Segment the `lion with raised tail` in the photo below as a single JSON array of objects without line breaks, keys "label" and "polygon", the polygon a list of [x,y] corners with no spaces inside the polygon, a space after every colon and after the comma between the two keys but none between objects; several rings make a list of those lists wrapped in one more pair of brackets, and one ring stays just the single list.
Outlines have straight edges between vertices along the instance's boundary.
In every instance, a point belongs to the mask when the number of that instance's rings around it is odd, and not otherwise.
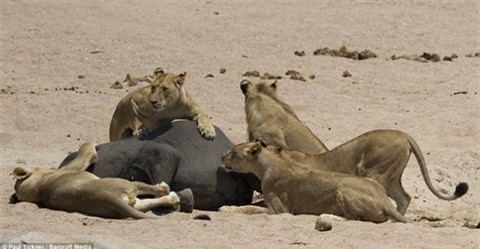
[{"label": "lion with raised tail", "polygon": [[247,213],[262,213],[277,214],[281,213],[302,214],[330,214],[344,217],[348,219],[376,222],[383,222],[389,219],[402,222],[412,222],[396,210],[390,201],[383,187],[375,181],[367,178],[347,174],[330,172],[316,169],[300,164],[281,154],[266,149],[266,145],[261,142],[250,142],[237,145],[223,155],[222,159],[226,168],[245,173],[253,173],[261,180],[266,208],[254,206],[225,206],[219,209],[224,212]]},{"label": "lion with raised tail", "polygon": [[248,127],[248,133],[249,141],[253,141],[260,138],[268,144],[275,145],[304,153],[319,154],[328,151],[327,147],[318,139],[308,127],[301,122],[291,107],[279,99],[276,92],[278,86],[276,82],[269,85],[264,83],[254,84],[247,80],[242,80],[240,87],[245,97],[245,105],[246,119]]},{"label": "lion with raised tail", "polygon": [[314,168],[327,171],[345,173],[373,179],[383,186],[387,192],[388,196],[392,198],[397,204],[397,209],[401,214],[405,214],[412,197],[404,189],[401,183],[401,177],[406,167],[412,151],[416,158],[424,180],[427,186],[434,195],[443,200],[454,200],[462,196],[467,192],[469,187],[467,183],[461,182],[457,185],[455,192],[451,195],[447,196],[439,192],[433,185],[429,176],[424,157],[418,145],[414,139],[406,133],[395,130],[374,130],[361,135],[322,154],[306,154],[274,146],[268,146],[268,149],[280,154],[297,162]]}]

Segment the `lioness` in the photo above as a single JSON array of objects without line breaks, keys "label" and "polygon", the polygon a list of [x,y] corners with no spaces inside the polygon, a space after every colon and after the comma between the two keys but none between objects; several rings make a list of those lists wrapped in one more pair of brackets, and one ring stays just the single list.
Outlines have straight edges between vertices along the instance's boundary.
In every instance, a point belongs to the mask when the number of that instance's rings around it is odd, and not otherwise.
[{"label": "lioness", "polygon": [[152,131],[171,122],[175,119],[187,119],[196,121],[198,130],[203,137],[207,139],[214,139],[216,134],[214,128],[210,122],[207,115],[192,99],[183,86],[184,84],[186,73],[176,75],[169,73],[163,73],[163,71],[155,71],[153,80],[150,85],[144,87],[136,90],[130,93],[120,101],[113,115],[110,125],[110,141],[114,141],[144,132]]},{"label": "lioness", "polygon": [[376,130],[365,133],[325,153],[316,155],[297,152],[275,146],[268,146],[269,150],[282,154],[283,157],[287,157],[295,161],[321,170],[337,172],[372,178],[385,188],[389,196],[396,202],[398,211],[403,215],[406,211],[410,203],[412,197],[403,189],[401,182],[401,177],[408,162],[412,151],[416,158],[426,184],[432,193],[439,198],[445,200],[454,200],[464,195],[468,190],[468,184],[462,182],[457,185],[454,194],[450,196],[445,196],[435,189],[428,174],[424,157],[416,141],[409,135],[400,131],[392,130]]},{"label": "lioness", "polygon": [[[172,208],[176,210],[180,210],[180,198],[175,192],[171,192],[167,184],[150,185],[140,182],[131,182],[123,179],[113,178],[99,178],[86,170],[88,166],[95,162],[97,158],[95,147],[92,143],[85,143],[80,147],[77,157],[64,167],[59,169],[37,167],[30,170],[20,167],[16,167],[12,174],[16,180],[15,187],[15,193],[12,198],[14,202],[23,201],[32,202],[44,207],[71,212],[79,212],[84,214],[108,218],[132,218],[136,219],[147,218],[156,218],[156,215],[143,213],[155,208],[160,207]],[[156,198],[139,199],[136,195],[151,195]]]},{"label": "lioness", "polygon": [[249,80],[243,80],[240,85],[242,91],[245,96],[245,105],[246,119],[248,127],[248,131],[249,141],[253,141],[260,138],[268,144],[275,145],[304,153],[319,154],[328,151],[327,147],[299,120],[292,108],[278,98],[276,93],[277,83],[275,82],[270,85],[263,83],[253,85]]},{"label": "lioness", "polygon": [[332,214],[351,219],[375,222],[383,222],[389,219],[402,222],[411,222],[394,208],[382,186],[375,181],[367,178],[340,173],[329,172],[312,168],[298,163],[283,155],[266,149],[266,145],[261,142],[250,142],[237,145],[223,155],[222,159],[226,168],[242,172],[251,172],[261,179],[266,208],[248,206],[238,207],[224,206],[219,211],[241,212],[255,210],[273,214],[285,213],[298,214]]}]

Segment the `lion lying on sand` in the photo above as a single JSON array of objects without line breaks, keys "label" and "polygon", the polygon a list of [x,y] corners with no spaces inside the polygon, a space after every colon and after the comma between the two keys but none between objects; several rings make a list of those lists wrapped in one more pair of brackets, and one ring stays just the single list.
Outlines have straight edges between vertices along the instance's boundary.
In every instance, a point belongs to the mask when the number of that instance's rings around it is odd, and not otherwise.
[{"label": "lion lying on sand", "polygon": [[299,120],[292,108],[278,98],[276,92],[277,86],[276,82],[269,85],[262,83],[254,85],[249,80],[244,80],[240,83],[240,87],[245,97],[245,105],[246,119],[248,127],[248,131],[249,141],[253,141],[256,139],[260,139],[264,141],[268,144],[274,145],[305,153],[318,154],[328,151],[327,147],[312,133],[312,131]]},{"label": "lion lying on sand", "polygon": [[346,174],[329,172],[315,169],[298,163],[281,154],[273,152],[267,149],[265,144],[261,142],[250,142],[237,145],[232,149],[225,153],[222,159],[227,169],[232,169],[236,171],[254,173],[262,182],[262,188],[266,207],[244,206],[237,207],[227,206],[222,207],[219,211],[244,213],[261,212],[275,214],[283,213],[300,214],[332,214],[350,219],[377,222],[383,222],[389,219],[402,222],[411,222],[395,209],[382,186],[375,181],[370,179]]},{"label": "lion lying on sand", "polygon": [[[147,218],[156,218],[156,215],[143,213],[158,207],[170,208],[176,210],[180,210],[180,197],[175,192],[171,192],[167,184],[150,185],[140,182],[132,182],[117,178],[99,178],[86,170],[88,166],[95,162],[97,158],[95,147],[92,143],[86,143],[81,146],[77,157],[66,166],[60,169],[46,168],[35,168],[28,170],[22,167],[16,167],[12,174],[16,180],[15,187],[15,193],[12,197],[13,201],[23,201],[32,202],[44,207],[71,212],[75,212],[107,218],[132,218],[136,219]],[[147,195],[154,196],[154,198],[138,199],[137,195]]]},{"label": "lion lying on sand", "polygon": [[214,139],[216,134],[213,125],[211,124],[207,115],[194,101],[183,87],[185,79],[186,73],[176,75],[169,73],[164,73],[163,70],[155,70],[151,84],[130,93],[119,102],[112,117],[110,125],[110,141],[114,141],[134,135],[138,135],[143,132],[149,132],[168,124],[175,119],[187,119],[196,121],[198,130],[202,136],[207,139]]},{"label": "lion lying on sand", "polygon": [[468,183],[459,183],[453,195],[449,196],[444,195],[434,188],[428,173],[423,155],[418,145],[412,137],[405,133],[394,130],[376,130],[365,133],[325,153],[317,155],[306,154],[285,149],[275,146],[268,146],[269,150],[282,154],[283,157],[289,158],[299,163],[321,170],[351,174],[363,177],[368,177],[377,181],[387,192],[388,196],[392,198],[397,204],[397,209],[401,214],[405,214],[412,198],[403,188],[401,182],[401,177],[406,167],[412,151],[416,158],[424,180],[427,186],[434,195],[443,200],[454,200],[464,195],[468,190]]}]

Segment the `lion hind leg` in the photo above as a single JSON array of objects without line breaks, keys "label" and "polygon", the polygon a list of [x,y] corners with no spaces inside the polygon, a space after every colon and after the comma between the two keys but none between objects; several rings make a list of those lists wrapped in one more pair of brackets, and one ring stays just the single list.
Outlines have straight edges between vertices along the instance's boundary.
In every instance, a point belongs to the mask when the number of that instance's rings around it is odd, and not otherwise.
[{"label": "lion hind leg", "polygon": [[159,197],[164,196],[170,193],[170,188],[165,182],[159,183],[161,184],[152,185],[141,182],[135,181],[137,182],[131,182],[136,188],[138,192],[138,195],[151,195],[155,197]]},{"label": "lion hind leg", "polygon": [[219,208],[219,212],[233,213],[246,214],[266,214],[270,213],[268,209],[264,207],[254,206],[255,205],[237,206],[227,206],[227,205]]},{"label": "lion hind leg", "polygon": [[347,219],[343,217],[331,214],[320,214],[318,218],[319,219],[325,221],[331,221],[342,222],[347,221]]},{"label": "lion hind leg", "polygon": [[388,195],[396,202],[397,206],[397,210],[400,214],[404,215],[411,201],[412,197],[412,196],[405,191],[400,181],[401,180],[397,180],[392,183],[388,186]]},{"label": "lion hind leg", "polygon": [[149,198],[141,199],[137,198],[133,207],[137,210],[141,211],[142,212],[146,212],[155,208],[162,207],[168,208],[173,207],[177,212],[180,208],[180,199],[175,192],[170,192],[169,195],[164,196],[156,198]]},{"label": "lion hind leg", "polygon": [[62,168],[61,169],[84,171],[92,164],[96,162],[98,158],[95,146],[96,145],[90,142],[85,142],[87,143],[82,144],[76,156],[72,161]]}]

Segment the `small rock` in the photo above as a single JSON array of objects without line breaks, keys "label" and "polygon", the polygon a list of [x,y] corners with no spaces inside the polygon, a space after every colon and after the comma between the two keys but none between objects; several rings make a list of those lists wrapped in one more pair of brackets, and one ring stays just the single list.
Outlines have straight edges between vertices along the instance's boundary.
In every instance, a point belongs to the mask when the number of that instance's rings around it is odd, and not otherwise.
[{"label": "small rock", "polygon": [[122,82],[127,82],[127,83],[129,87],[134,86],[135,86],[139,83],[138,82],[137,80],[132,78],[131,74],[127,73],[125,80]]},{"label": "small rock", "polygon": [[207,78],[214,78],[214,75],[212,74],[208,74],[204,77]]},{"label": "small rock", "polygon": [[305,52],[303,51],[295,51],[294,54],[301,57],[305,56]]},{"label": "small rock", "polygon": [[82,75],[78,75],[77,78],[80,79],[84,79],[86,77]]},{"label": "small rock", "polygon": [[352,77],[351,73],[346,70],[342,73],[342,77]]},{"label": "small rock", "polygon": [[268,80],[282,79],[282,76],[272,74],[268,73],[265,73],[261,78],[261,79]]},{"label": "small rock", "polygon": [[221,68],[220,70],[220,74],[224,74],[226,71],[226,69],[225,68]]},{"label": "small rock", "polygon": [[330,222],[323,220],[319,218],[316,221],[315,225],[315,229],[322,232],[325,231],[330,231],[332,228],[332,224]]},{"label": "small rock", "polygon": [[252,71],[248,71],[241,76],[248,77],[260,77],[260,73],[258,71],[254,70]]},{"label": "small rock", "polygon": [[110,86],[110,88],[115,89],[123,89],[123,85],[118,81],[115,82],[115,83]]},{"label": "small rock", "polygon": [[310,75],[309,78],[313,80],[314,79],[316,78],[315,75]]},{"label": "small rock", "polygon": [[286,75],[300,74],[298,71],[294,70],[288,70],[286,73]]},{"label": "small rock", "polygon": [[467,54],[466,57],[472,58],[475,57],[480,57],[480,52],[474,52],[476,53]]}]

